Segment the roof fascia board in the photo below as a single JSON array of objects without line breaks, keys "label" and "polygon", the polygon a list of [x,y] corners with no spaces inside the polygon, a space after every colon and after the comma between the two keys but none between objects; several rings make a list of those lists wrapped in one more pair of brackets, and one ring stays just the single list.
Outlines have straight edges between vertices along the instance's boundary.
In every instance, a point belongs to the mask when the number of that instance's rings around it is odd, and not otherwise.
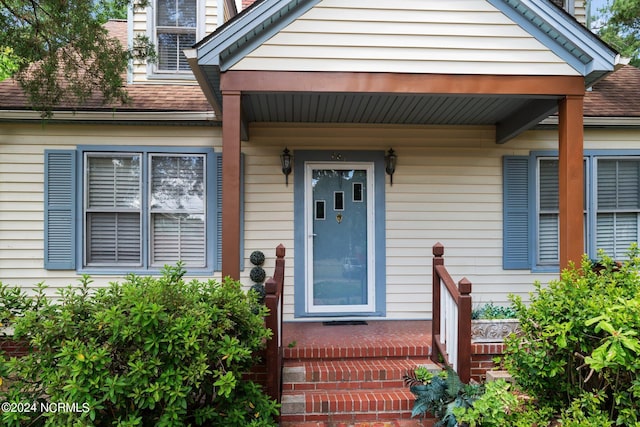
[{"label": "roof fascia board", "polygon": [[217,95],[215,88],[207,78],[203,68],[198,65],[197,60],[197,54],[196,49],[186,49],[183,51],[195,77],[209,103],[218,117],[222,117],[222,106],[221,101]]},{"label": "roof fascia board", "polygon": [[[603,116],[583,117],[584,126],[590,128],[607,128],[611,127],[620,128],[634,128],[632,129],[640,128],[640,117],[623,117],[609,116],[611,117]],[[537,128],[543,129],[547,127],[554,128],[558,125],[558,116],[550,116],[539,123],[536,127]]]},{"label": "roof fascia board", "polygon": [[275,1],[262,1],[239,15],[196,45],[198,52],[198,64],[203,65],[209,65],[218,66],[222,72],[226,71],[251,51],[319,2],[321,0],[279,0]]},{"label": "roof fascia board", "polygon": [[[581,24],[567,14],[561,12],[553,5],[547,2],[536,0],[488,0],[490,4],[497,8],[534,37],[550,49],[582,75],[586,76],[595,71],[612,72],[619,57],[617,53]],[[586,63],[555,39],[546,33],[529,18],[524,15],[528,11],[534,16],[554,28],[570,42],[591,59]]]},{"label": "roof fascia board", "polygon": [[166,122],[191,122],[195,121],[200,122],[204,121],[209,122],[218,121],[213,111],[204,112],[198,111],[176,112],[165,112],[117,111],[54,111],[51,119],[43,119],[40,112],[32,110],[0,110],[0,115],[3,121],[31,120],[38,121],[49,120],[53,122],[60,121],[74,121],[111,122],[115,123],[122,122]]}]

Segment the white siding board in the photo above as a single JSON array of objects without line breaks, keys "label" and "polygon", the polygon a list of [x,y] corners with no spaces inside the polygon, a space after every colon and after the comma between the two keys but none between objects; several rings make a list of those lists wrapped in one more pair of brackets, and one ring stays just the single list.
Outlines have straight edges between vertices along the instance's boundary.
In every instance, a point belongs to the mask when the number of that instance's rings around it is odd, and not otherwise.
[{"label": "white siding board", "polygon": [[579,74],[554,53],[488,3],[484,1],[444,2],[411,0],[403,1],[401,5],[364,2],[336,2],[332,0],[323,0],[235,64],[231,69],[246,70],[332,71],[479,74],[575,75]]}]

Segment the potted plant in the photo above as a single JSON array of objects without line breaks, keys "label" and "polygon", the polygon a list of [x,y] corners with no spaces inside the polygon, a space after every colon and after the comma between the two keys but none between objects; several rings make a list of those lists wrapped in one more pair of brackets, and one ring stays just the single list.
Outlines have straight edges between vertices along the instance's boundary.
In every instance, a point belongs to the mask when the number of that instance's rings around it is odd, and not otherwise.
[{"label": "potted plant", "polygon": [[506,336],[519,331],[519,323],[515,309],[510,306],[499,306],[489,302],[478,307],[472,311],[472,341],[477,342],[502,342]]}]

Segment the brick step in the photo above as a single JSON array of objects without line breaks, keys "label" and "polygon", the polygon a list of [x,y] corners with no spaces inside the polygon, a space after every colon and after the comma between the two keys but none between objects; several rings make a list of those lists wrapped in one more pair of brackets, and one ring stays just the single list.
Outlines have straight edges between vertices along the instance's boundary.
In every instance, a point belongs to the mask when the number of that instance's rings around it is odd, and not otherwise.
[{"label": "brick step", "polygon": [[412,359],[359,359],[337,360],[311,360],[304,362],[296,362],[286,361],[283,371],[283,391],[325,390],[348,389],[375,389],[398,388],[403,387],[403,375],[419,365],[425,365],[430,367],[434,370],[439,370],[439,367],[426,358],[416,358]]},{"label": "brick step", "polygon": [[428,357],[430,353],[430,346],[427,342],[418,344],[406,343],[399,344],[395,343],[382,343],[378,342],[372,343],[360,342],[349,344],[343,344],[336,346],[325,347],[313,346],[297,346],[285,347],[283,350],[283,358],[286,360],[294,360],[301,361],[313,359],[327,360],[332,359],[373,358],[391,358]]},{"label": "brick step", "polygon": [[370,421],[350,423],[348,422],[325,422],[321,421],[301,422],[281,422],[279,427],[432,427],[435,421],[432,419],[421,420],[416,418],[417,419],[404,420],[402,419],[386,421]]},{"label": "brick step", "polygon": [[281,411],[281,422],[295,423],[310,422],[348,423],[381,422],[396,420],[409,420],[415,398],[406,386],[398,388],[388,388],[377,390],[364,389],[354,390],[315,390],[302,393],[292,392],[283,392]]}]

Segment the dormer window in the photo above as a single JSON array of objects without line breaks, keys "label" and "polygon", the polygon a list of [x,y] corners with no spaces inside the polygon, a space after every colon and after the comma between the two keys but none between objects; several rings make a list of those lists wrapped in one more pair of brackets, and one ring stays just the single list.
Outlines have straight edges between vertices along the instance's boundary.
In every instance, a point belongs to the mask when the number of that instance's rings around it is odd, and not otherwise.
[{"label": "dormer window", "polygon": [[155,9],[155,34],[157,54],[157,62],[155,66],[156,74],[163,74],[190,73],[190,68],[184,55],[183,50],[191,47],[198,40],[199,34],[200,9],[197,0],[156,0]]},{"label": "dormer window", "polygon": [[569,13],[573,15],[575,12],[574,0],[552,0],[553,3],[562,8]]}]

